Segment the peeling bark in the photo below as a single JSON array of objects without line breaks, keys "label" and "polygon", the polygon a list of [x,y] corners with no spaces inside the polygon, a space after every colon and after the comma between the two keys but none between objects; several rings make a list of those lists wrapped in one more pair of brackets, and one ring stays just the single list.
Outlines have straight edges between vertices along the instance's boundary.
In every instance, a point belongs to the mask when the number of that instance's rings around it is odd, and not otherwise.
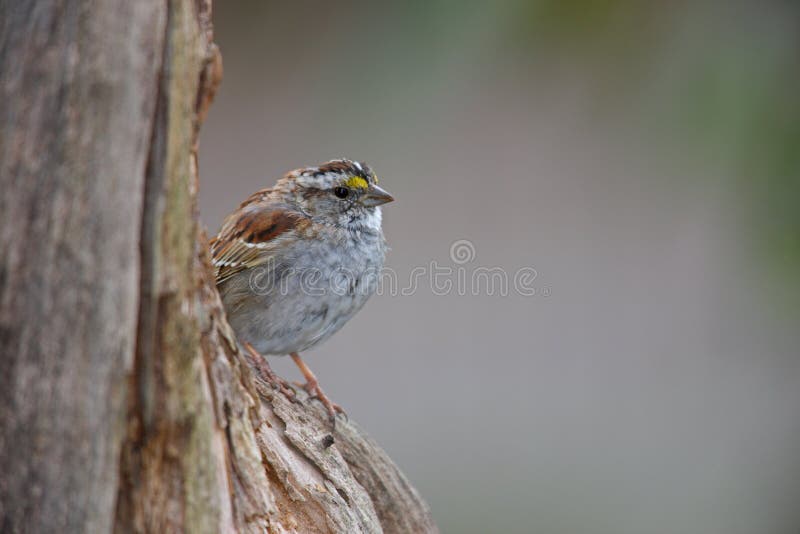
[{"label": "peeling bark", "polygon": [[221,76],[220,54],[213,43],[210,0],[75,2],[34,0],[0,3],[0,224],[0,532],[336,532],[437,532],[426,504],[385,453],[353,423],[340,421],[334,434],[322,408],[313,403],[293,404],[261,381],[240,351],[226,322],[209,264],[207,241],[199,225],[197,209],[197,134]]}]

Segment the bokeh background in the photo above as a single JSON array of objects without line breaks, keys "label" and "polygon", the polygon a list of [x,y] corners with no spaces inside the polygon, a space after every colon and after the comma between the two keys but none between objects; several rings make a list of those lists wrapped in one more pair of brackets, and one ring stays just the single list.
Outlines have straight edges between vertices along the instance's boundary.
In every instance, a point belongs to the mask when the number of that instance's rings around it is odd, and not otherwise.
[{"label": "bokeh background", "polygon": [[[213,232],[238,202],[293,168],[343,156],[369,161],[398,201],[384,210],[385,231],[392,247],[387,263],[405,284],[415,267],[456,266],[449,255],[452,242],[469,239],[476,256],[462,267],[534,268],[536,295],[436,294],[424,283],[411,295],[377,295],[339,334],[306,356],[329,393],[390,452],[431,505],[445,533],[736,534],[797,534],[800,524],[800,7],[795,1],[539,1],[281,2],[224,0],[215,3],[216,38],[226,63],[223,84],[203,130],[200,154],[202,219]],[[284,357],[275,365],[284,375],[298,376]]]}]

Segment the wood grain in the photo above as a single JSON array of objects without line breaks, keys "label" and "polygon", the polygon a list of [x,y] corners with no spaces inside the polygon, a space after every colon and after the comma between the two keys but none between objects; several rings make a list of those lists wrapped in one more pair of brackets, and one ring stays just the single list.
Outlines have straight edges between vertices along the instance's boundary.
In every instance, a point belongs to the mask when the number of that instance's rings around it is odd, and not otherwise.
[{"label": "wood grain", "polygon": [[437,532],[426,504],[384,452],[353,423],[341,421],[333,433],[324,411],[315,403],[292,404],[261,381],[239,349],[224,316],[197,211],[197,135],[221,76],[221,59],[213,40],[210,0],[110,0],[105,2],[33,0],[0,4],[0,400],[0,532],[336,532]]}]

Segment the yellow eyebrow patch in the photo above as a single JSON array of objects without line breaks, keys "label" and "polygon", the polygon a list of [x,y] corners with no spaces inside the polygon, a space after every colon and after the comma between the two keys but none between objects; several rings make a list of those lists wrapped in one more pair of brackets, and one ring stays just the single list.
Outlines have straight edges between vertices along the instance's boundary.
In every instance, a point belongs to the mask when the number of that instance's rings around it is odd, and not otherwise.
[{"label": "yellow eyebrow patch", "polygon": [[356,189],[367,189],[369,185],[366,179],[358,176],[352,176],[345,181],[345,185],[351,188]]}]

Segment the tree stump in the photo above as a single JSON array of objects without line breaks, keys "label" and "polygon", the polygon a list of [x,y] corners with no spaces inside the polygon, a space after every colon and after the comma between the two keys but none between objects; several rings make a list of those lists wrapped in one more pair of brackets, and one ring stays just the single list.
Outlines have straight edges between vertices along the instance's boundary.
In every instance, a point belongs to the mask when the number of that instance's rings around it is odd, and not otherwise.
[{"label": "tree stump", "polygon": [[310,401],[294,405],[260,379],[238,348],[217,294],[197,210],[197,134],[221,76],[221,58],[212,40],[210,0],[106,0],[0,2],[0,308],[0,531],[5,532],[370,532],[437,532],[427,505],[389,458],[355,423],[339,420],[334,433],[323,409]]}]

